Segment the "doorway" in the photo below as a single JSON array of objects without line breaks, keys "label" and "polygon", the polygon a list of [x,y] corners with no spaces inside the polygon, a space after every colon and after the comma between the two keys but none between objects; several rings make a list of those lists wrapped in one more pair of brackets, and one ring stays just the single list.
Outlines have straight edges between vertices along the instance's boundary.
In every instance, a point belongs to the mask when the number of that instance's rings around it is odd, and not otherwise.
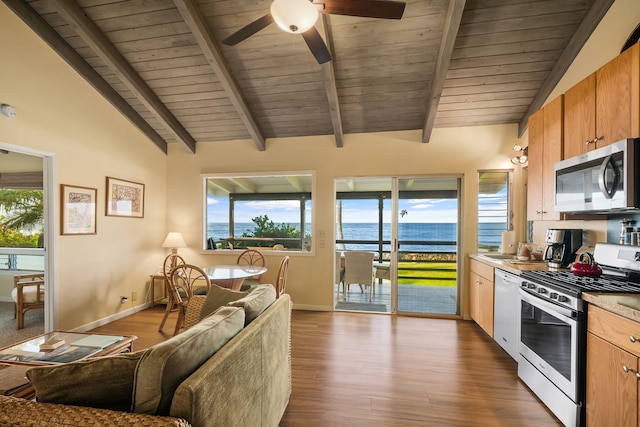
[{"label": "doorway", "polygon": [[[412,177],[344,178],[336,179],[336,210],[335,233],[336,265],[334,285],[335,310],[454,316],[459,314],[458,260],[460,220],[461,178],[457,176],[419,176]],[[373,287],[363,286],[357,283],[343,283],[348,267],[345,254],[354,251],[370,252],[374,254],[372,267]]]},{"label": "doorway", "polygon": [[[33,245],[25,244],[15,248],[3,243],[0,249],[0,275],[2,290],[1,299],[4,315],[5,305],[10,311],[8,318],[11,326],[3,336],[2,340],[8,340],[7,344],[55,329],[55,300],[56,290],[53,269],[55,253],[54,225],[55,221],[53,177],[54,157],[52,153],[43,152],[0,142],[0,171],[1,175],[0,187],[6,190],[3,194],[7,197],[34,192],[39,193],[38,200],[39,208],[35,210],[41,212],[41,223],[34,229],[25,228],[25,239],[34,240]],[[11,291],[13,287],[13,276],[45,271],[45,310],[35,309],[27,311],[25,315],[25,328],[20,330],[16,329]],[[31,209],[30,214],[35,214]]]}]

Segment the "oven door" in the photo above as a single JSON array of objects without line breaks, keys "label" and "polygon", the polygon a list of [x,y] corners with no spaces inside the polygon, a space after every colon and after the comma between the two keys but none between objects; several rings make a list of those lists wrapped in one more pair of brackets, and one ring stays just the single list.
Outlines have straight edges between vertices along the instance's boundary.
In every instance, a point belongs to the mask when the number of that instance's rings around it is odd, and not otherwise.
[{"label": "oven door", "polygon": [[520,354],[567,396],[574,402],[579,402],[578,381],[579,383],[578,360],[579,332],[578,325],[578,312],[557,305],[537,297],[521,289],[520,291],[521,307],[520,323],[521,329],[521,336],[519,350]]}]

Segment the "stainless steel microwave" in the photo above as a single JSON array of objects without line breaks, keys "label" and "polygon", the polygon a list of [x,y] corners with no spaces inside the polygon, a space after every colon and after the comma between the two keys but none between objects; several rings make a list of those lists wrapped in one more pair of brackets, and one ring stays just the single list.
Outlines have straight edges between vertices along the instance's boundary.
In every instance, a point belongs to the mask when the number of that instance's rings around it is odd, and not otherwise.
[{"label": "stainless steel microwave", "polygon": [[569,213],[594,213],[640,211],[640,184],[638,180],[640,176],[640,138],[622,140],[601,148],[555,163],[555,211]]}]

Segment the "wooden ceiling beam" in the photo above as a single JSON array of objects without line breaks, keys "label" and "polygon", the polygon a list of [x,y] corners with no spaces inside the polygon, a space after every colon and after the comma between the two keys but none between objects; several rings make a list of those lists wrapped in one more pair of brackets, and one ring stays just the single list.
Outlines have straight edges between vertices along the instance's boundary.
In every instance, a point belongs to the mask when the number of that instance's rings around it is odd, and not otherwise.
[{"label": "wooden ceiling beam", "polygon": [[265,151],[265,140],[253,115],[238,85],[232,75],[221,53],[217,43],[214,39],[202,14],[193,0],[174,0],[175,4],[193,35],[210,65],[224,88],[242,121],[252,138],[258,150]]},{"label": "wooden ceiling beam", "polygon": [[595,0],[574,34],[553,67],[531,103],[519,122],[518,136],[521,137],[527,128],[529,116],[541,108],[546,100],[570,66],[599,23],[615,0]]},{"label": "wooden ceiling beam", "polygon": [[54,29],[23,0],[1,0],[8,7],[33,31],[70,66],[113,106],[165,153],[167,153],[167,142],[131,107],[129,103],[120,96],[118,92],[97,73]]},{"label": "wooden ceiling beam", "polygon": [[[323,76],[323,82],[328,101],[331,120],[337,147],[343,147],[343,138],[344,134],[336,83],[333,61],[329,61],[321,65]],[[330,34],[330,30],[328,25],[329,17],[324,15],[320,15],[319,20],[319,24],[317,24],[317,28],[327,47],[332,57],[336,57],[333,51],[332,39]]]},{"label": "wooden ceiling beam", "polygon": [[57,13],[66,20],[77,33],[115,74],[160,121],[168,130],[175,134],[178,139],[187,146],[190,151],[195,153],[195,140],[187,131],[161,100],[151,89],[102,32],[84,13],[73,0],[54,0]]},{"label": "wooden ceiling beam", "polygon": [[439,104],[447,73],[450,63],[465,5],[466,0],[450,0],[437,59],[431,89],[427,99],[428,101],[422,139],[423,144],[429,142],[435,121]]}]

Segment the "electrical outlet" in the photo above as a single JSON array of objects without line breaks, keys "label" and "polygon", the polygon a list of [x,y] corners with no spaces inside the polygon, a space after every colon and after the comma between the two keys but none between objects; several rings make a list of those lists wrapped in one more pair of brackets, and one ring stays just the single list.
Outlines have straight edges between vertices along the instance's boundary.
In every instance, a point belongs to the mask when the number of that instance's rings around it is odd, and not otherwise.
[{"label": "electrical outlet", "polygon": [[136,301],[137,299],[137,291],[131,291],[131,299],[132,301]]},{"label": "electrical outlet", "polygon": [[129,299],[125,296],[121,296],[121,303],[123,304],[127,302],[128,300]]}]

